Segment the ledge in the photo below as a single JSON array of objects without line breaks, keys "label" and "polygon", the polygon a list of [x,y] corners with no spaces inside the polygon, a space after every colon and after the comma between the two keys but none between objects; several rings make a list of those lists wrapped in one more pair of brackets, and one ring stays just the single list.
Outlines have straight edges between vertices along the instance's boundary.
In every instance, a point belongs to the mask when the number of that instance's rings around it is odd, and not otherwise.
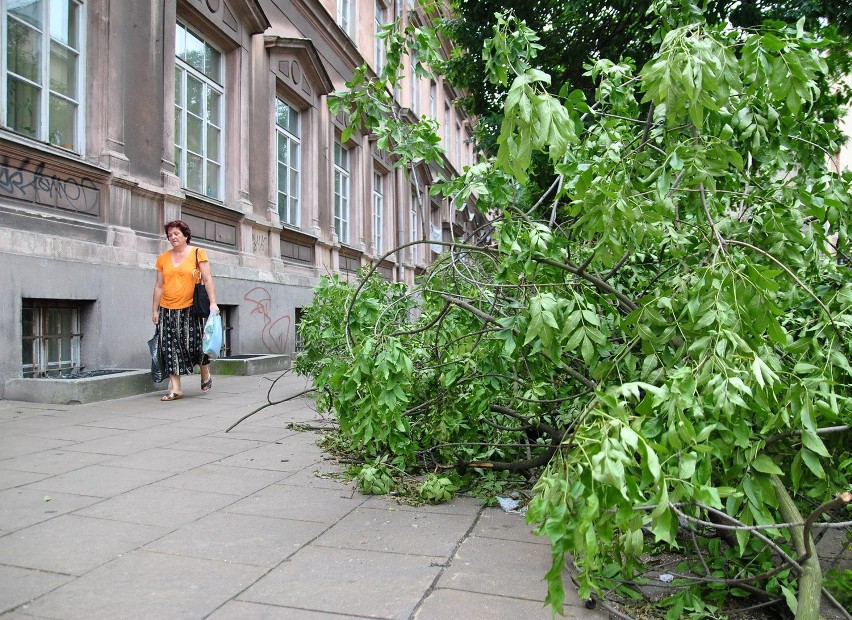
[{"label": "ledge", "polygon": [[162,384],[152,383],[150,370],[130,369],[92,377],[70,378],[12,378],[5,381],[3,398],[8,400],[65,405],[83,404],[132,396],[164,389]]},{"label": "ledge", "polygon": [[282,354],[254,354],[250,355],[241,355],[224,358],[220,358],[211,361],[211,371],[214,376],[221,375],[241,376],[267,374],[287,370],[290,366],[290,356]]}]

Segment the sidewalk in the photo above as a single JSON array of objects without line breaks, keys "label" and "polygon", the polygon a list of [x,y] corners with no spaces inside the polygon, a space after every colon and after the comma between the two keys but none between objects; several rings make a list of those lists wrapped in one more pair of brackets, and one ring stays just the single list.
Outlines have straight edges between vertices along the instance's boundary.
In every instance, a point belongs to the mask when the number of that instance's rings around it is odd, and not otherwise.
[{"label": "sidewalk", "polygon": [[[201,395],[197,377],[185,377],[185,399],[161,404],[158,393],[85,405],[67,406],[0,401],[0,620],[199,619],[262,619],[379,618],[386,619],[501,618],[551,619],[551,611],[542,604],[547,590],[542,580],[551,563],[548,540],[534,536],[522,517],[461,497],[446,505],[414,507],[399,505],[391,498],[363,496],[354,485],[332,476],[341,470],[315,443],[319,435],[290,426],[318,421],[309,401],[299,398],[256,414],[226,434],[223,430],[267,400],[269,377],[216,377],[212,392]],[[587,610],[568,584],[565,611],[567,619],[604,619],[609,615],[601,609]],[[304,389],[304,379],[279,380],[272,398],[279,399]]]}]

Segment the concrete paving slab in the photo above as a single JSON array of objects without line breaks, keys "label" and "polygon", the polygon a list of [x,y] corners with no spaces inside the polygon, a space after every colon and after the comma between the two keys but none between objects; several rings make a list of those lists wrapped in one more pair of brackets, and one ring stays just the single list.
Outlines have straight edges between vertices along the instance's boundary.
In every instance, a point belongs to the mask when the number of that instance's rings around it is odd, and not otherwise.
[{"label": "concrete paving slab", "polygon": [[75,451],[71,449],[54,449],[23,455],[0,461],[0,469],[6,469],[40,473],[48,475],[55,475],[64,473],[105,461],[110,457],[106,455]]},{"label": "concrete paving slab", "polygon": [[28,487],[18,487],[0,491],[0,528],[5,532],[14,531],[76,510],[102,501],[103,498],[59,493],[49,493]]},{"label": "concrete paving slab", "polygon": [[322,452],[318,447],[310,443],[310,439],[299,434],[296,438],[290,437],[285,440],[276,440],[272,443],[222,459],[220,463],[225,465],[282,471],[298,471],[322,461]]},{"label": "concrete paving slab", "polygon": [[[540,601],[544,601],[546,594],[546,585],[543,579],[551,564],[550,548],[544,545],[497,539],[473,537],[463,541],[447,570],[441,575],[436,587]],[[579,599],[571,592],[566,592],[566,602],[579,605]]]},{"label": "concrete paving slab", "polygon": [[297,472],[291,473],[279,483],[291,486],[298,486],[339,490],[347,489],[340,492],[351,494],[354,483],[342,476],[342,468],[333,461],[324,459]]},{"label": "concrete paving slab", "polygon": [[365,498],[359,494],[352,494],[343,489],[308,488],[279,484],[270,486],[228,506],[227,511],[242,514],[327,523],[334,523],[362,504]]},{"label": "concrete paving slab", "polygon": [[285,472],[236,468],[213,463],[198,467],[162,480],[160,484],[170,487],[235,495],[241,498],[256,492],[278,482],[289,474]]},{"label": "concrete paving slab", "polygon": [[338,548],[363,549],[393,553],[433,556],[448,559],[456,549],[459,540],[464,537],[476,519],[476,515],[465,515],[402,511],[390,511],[386,509],[366,508],[361,506],[342,518],[316,540],[316,545]]},{"label": "concrete paving slab", "polygon": [[[232,620],[236,619],[245,620],[357,620],[364,616],[357,616],[334,614],[326,612],[317,612],[301,609],[236,601],[227,603],[205,620]],[[7,620],[4,615],[3,620]]]},{"label": "concrete paving slab", "polygon": [[[0,614],[14,608],[55,589],[71,580],[72,576],[54,574],[11,566],[0,565],[0,610]],[[4,615],[4,620],[8,617]]]},{"label": "concrete paving slab", "polygon": [[105,466],[148,470],[175,473],[179,473],[219,460],[223,456],[210,452],[181,450],[168,448],[153,448],[130,455],[109,458],[103,462]]},{"label": "concrete paving slab", "polygon": [[13,435],[28,435],[36,433],[43,435],[55,429],[67,428],[73,424],[55,415],[45,414],[35,415],[15,416],[14,419],[4,418],[0,413],[0,435],[4,436]]},{"label": "concrete paving slab", "polygon": [[481,500],[471,497],[455,497],[452,501],[434,505],[430,504],[413,505],[404,503],[391,496],[369,496],[364,503],[364,507],[382,509],[392,511],[420,512],[442,514],[477,515],[483,510],[483,504]]},{"label": "concrete paving slab", "polygon": [[286,606],[309,610],[378,618],[408,618],[441,569],[437,565],[444,559],[367,551],[341,550],[310,546],[297,553],[290,561],[283,563],[237,597],[237,600]]},{"label": "concrete paving slab", "polygon": [[57,492],[108,498],[136,488],[144,486],[168,476],[168,473],[164,472],[116,467],[110,467],[98,464],[84,467],[73,471],[47,478],[29,485],[32,488],[41,490],[48,494]]},{"label": "concrete paving slab", "polygon": [[164,619],[174,620],[203,618],[259,578],[265,569],[245,565],[217,562],[143,551],[136,551],[119,558],[57,589],[33,602],[27,609],[28,613],[67,620]]},{"label": "concrete paving slab", "polygon": [[222,424],[217,428],[221,429],[218,434],[214,434],[214,436],[224,436],[243,439],[254,439],[264,441],[281,441],[295,434],[296,431],[289,429],[283,424],[277,427],[269,426],[263,426],[241,423],[232,430],[226,433],[224,432],[241,418],[245,414],[241,414],[222,420]]},{"label": "concrete paving slab", "polygon": [[533,531],[535,526],[527,524],[525,516],[517,513],[509,513],[499,509],[485,511],[471,533],[474,536],[541,544],[549,547],[550,543],[548,538],[535,535]]},{"label": "concrete paving slab", "polygon": [[147,550],[191,557],[246,564],[271,568],[296,552],[327,528],[327,524],[314,522],[286,520],[230,513],[216,512],[187,525],[145,546]]},{"label": "concrete paving slab", "polygon": [[166,534],[169,530],[165,528],[73,515],[64,515],[17,531],[0,538],[0,563],[44,571],[74,575],[81,575],[119,556]]},{"label": "concrete paving slab", "polygon": [[29,436],[31,435],[16,435],[12,434],[0,436],[0,459],[12,458],[18,456],[40,452],[47,450],[61,448],[69,446],[75,442],[63,440]]},{"label": "concrete paving slab", "polygon": [[207,514],[231,504],[235,499],[233,495],[171,488],[158,484],[152,484],[100,502],[96,505],[77,511],[80,515],[173,528],[198,519]]},{"label": "concrete paving slab", "polygon": [[79,451],[119,456],[132,454],[153,448],[172,444],[186,438],[197,436],[197,433],[190,429],[176,427],[172,424],[162,424],[155,427],[150,427],[143,430],[125,431],[119,434],[85,442],[74,444],[73,449]]},{"label": "concrete paving slab", "polygon": [[[454,590],[438,589],[430,593],[414,615],[415,620],[443,620],[451,618],[480,619],[497,619],[554,620],[554,616],[549,606],[537,601]],[[588,620],[591,616],[589,611],[583,608],[566,606],[563,611],[564,615],[555,617],[567,620]]]},{"label": "concrete paving slab", "polygon": [[29,431],[32,436],[57,439],[67,441],[78,442],[82,442],[118,434],[123,430],[95,426],[91,426],[84,424],[57,424],[51,428],[45,428]]},{"label": "concrete paving slab", "polygon": [[2,462],[0,462],[0,490],[23,486],[42,479],[49,476],[49,474],[38,473],[25,471],[19,471],[2,468]]},{"label": "concrete paving slab", "polygon": [[167,424],[168,420],[127,415],[108,415],[88,423],[87,426],[111,430],[137,430],[150,428]]},{"label": "concrete paving slab", "polygon": [[206,452],[229,456],[253,449],[264,444],[262,441],[242,439],[226,436],[198,436],[196,437],[189,437],[167,445],[169,449]]}]

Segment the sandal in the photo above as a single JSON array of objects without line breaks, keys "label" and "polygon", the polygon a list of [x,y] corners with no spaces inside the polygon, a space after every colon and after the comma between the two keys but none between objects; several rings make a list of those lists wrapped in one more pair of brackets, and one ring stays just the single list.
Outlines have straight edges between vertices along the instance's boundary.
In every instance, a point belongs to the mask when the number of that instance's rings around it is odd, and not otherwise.
[{"label": "sandal", "polygon": [[212,376],[209,376],[207,381],[202,380],[201,383],[201,391],[205,393],[209,392],[212,387],[213,383],[213,381]]},{"label": "sandal", "polygon": [[183,393],[178,393],[170,392],[166,395],[162,396],[160,400],[164,402],[178,400],[183,399]]}]

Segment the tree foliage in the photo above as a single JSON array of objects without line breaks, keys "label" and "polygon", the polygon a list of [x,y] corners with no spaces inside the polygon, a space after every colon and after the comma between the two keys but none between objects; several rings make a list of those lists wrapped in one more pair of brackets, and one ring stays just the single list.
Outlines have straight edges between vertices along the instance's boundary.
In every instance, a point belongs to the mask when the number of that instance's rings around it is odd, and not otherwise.
[{"label": "tree foliage", "polygon": [[[631,586],[648,551],[686,548],[693,552],[675,593],[660,604],[670,618],[721,615],[725,601],[750,594],[781,598],[804,619],[818,604],[823,575],[811,541],[822,521],[849,519],[852,403],[852,285],[848,231],[852,174],[833,169],[829,156],[836,148],[836,130],[819,112],[826,65],[820,42],[799,22],[764,21],[757,30],[707,23],[695,7],[677,8],[660,1],[653,6],[659,46],[643,65],[592,58],[584,67],[592,96],[558,83],[536,63],[538,35],[519,19],[501,15],[484,47],[483,67],[491,83],[505,91],[496,154],[432,189],[448,196],[475,195],[497,215],[487,244],[451,243],[413,292],[364,272],[357,288],[336,279],[324,279],[301,323],[305,347],[295,366],[325,392],[321,405],[335,411],[349,446],[368,460],[371,489],[387,485],[382,470],[431,471],[423,491],[436,501],[479,476],[487,484],[521,471],[538,472],[527,517],[552,544],[548,602],[561,609],[565,554],[574,557],[581,596],[611,592],[637,596]],[[410,129],[366,108],[381,100],[396,66],[377,79],[362,71],[336,99],[354,124],[391,137],[387,145],[405,167],[438,149],[436,140],[409,141]],[[534,205],[524,190],[532,166],[546,164],[554,181]],[[412,40],[412,34],[388,31],[386,36]]]},{"label": "tree foliage", "polygon": [[[541,49],[534,65],[552,76],[551,88],[554,95],[565,83],[582,91],[591,99],[597,85],[584,66],[591,59],[610,59],[616,62],[630,62],[641,68],[656,51],[660,41],[653,37],[658,26],[652,0],[589,0],[566,2],[562,0],[533,0],[521,3],[502,0],[452,0],[453,15],[442,23],[441,30],[455,42],[456,54],[441,68],[449,79],[466,93],[462,101],[471,113],[482,119],[478,136],[481,148],[493,153],[494,139],[503,116],[502,109],[505,88],[484,80],[486,58],[481,53],[501,15],[511,12],[517,20],[536,32]],[[820,84],[824,97],[832,97],[836,105],[849,104],[852,94],[841,80],[852,72],[852,4],[830,0],[707,0],[702,9],[702,18],[711,24],[729,24],[738,28],[756,28],[769,19],[793,24],[804,18],[806,28],[822,36],[827,53],[828,71]],[[836,121],[835,106],[822,106],[821,114],[829,114],[828,121]]]}]

